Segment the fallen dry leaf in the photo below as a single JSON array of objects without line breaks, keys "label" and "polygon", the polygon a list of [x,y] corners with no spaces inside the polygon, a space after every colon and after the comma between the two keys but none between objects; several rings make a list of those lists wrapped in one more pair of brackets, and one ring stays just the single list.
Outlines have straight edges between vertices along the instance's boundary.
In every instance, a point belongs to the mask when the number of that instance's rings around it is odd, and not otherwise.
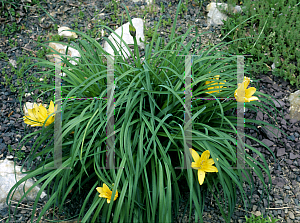
[{"label": "fallen dry leaf", "polygon": [[13,113],[14,111],[13,111],[7,116],[10,117]]}]

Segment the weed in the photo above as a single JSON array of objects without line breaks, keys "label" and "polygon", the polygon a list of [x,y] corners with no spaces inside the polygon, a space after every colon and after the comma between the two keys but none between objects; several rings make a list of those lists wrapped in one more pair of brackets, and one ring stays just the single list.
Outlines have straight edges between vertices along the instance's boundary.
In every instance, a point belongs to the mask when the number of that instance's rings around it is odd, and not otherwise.
[{"label": "weed", "polygon": [[8,60],[8,57],[6,53],[2,52],[0,52],[0,59]]},{"label": "weed", "polygon": [[270,218],[266,217],[264,220],[263,216],[258,216],[256,217],[252,214],[250,218],[247,218],[247,216],[245,216],[246,220],[246,223],[276,223],[276,222],[280,220],[275,218],[274,220],[272,216]]},{"label": "weed", "polygon": [[18,159],[21,160],[24,158],[25,158],[25,153],[20,151],[19,150],[16,154]]},{"label": "weed", "polygon": [[82,20],[83,19],[85,15],[84,12],[80,11],[79,14],[79,18]]},{"label": "weed", "polygon": [[8,150],[11,154],[13,151],[13,150],[11,146],[12,145],[8,145]]},{"label": "weed", "polygon": [[165,12],[165,8],[163,3],[161,1],[161,13],[164,13]]}]

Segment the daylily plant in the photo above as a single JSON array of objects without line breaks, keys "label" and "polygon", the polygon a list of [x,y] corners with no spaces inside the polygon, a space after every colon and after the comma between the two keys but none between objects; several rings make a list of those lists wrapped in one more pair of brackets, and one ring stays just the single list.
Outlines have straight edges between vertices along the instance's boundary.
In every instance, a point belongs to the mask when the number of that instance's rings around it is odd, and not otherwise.
[{"label": "daylily plant", "polygon": [[250,102],[256,100],[260,100],[256,97],[251,95],[253,95],[256,91],[256,88],[252,87],[246,89],[248,86],[250,82],[250,78],[246,77],[244,77],[244,81],[243,82],[238,84],[238,87],[234,94],[235,97],[238,102]]},{"label": "daylily plant", "polygon": [[200,158],[199,154],[196,151],[191,148],[190,151],[195,162],[192,162],[191,165],[192,168],[198,170],[198,180],[200,185],[202,185],[204,181],[206,171],[207,172],[218,172],[218,169],[214,166],[212,166],[214,163],[213,159],[209,159],[210,155],[210,151],[208,150],[204,151],[201,156]]},{"label": "daylily plant", "polygon": [[[206,90],[214,89],[223,88],[223,86],[218,86],[214,87],[210,87]],[[205,85],[207,85],[211,83],[216,82],[214,81],[207,81],[206,80]],[[220,75],[216,75],[214,79],[213,77],[214,80],[219,80]],[[215,91],[207,92],[205,93],[215,93],[213,92],[219,93],[219,90]],[[225,83],[220,82],[219,84],[225,84]],[[219,83],[213,83],[215,84],[211,84],[214,85],[215,85]],[[225,82],[227,81],[225,80],[224,80]],[[225,86],[224,88],[226,88]]]},{"label": "daylily plant", "polygon": [[[97,187],[96,190],[100,193],[99,197],[107,198],[107,203],[110,203],[111,198],[112,194],[112,192],[105,183],[103,183],[103,187]],[[118,195],[118,191],[117,190],[114,198],[114,202],[117,199]]]},{"label": "daylily plant", "polygon": [[51,100],[48,110],[43,106],[42,105],[38,106],[35,102],[34,104],[34,108],[32,109],[28,109],[28,116],[23,116],[24,122],[32,126],[43,126],[43,125],[47,118],[48,118],[47,123],[46,121],[45,126],[47,126],[54,122],[55,116],[55,114],[51,115],[53,116],[49,117],[52,113],[54,113],[54,104]]}]

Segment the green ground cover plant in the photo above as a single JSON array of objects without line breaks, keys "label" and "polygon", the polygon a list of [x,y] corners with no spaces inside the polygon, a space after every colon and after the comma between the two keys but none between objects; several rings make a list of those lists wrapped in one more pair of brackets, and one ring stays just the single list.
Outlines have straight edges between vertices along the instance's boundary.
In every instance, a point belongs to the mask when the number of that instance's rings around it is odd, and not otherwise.
[{"label": "green ground cover plant", "polygon": [[[222,36],[225,41],[229,41],[236,40],[232,44],[228,45],[230,54],[241,54],[254,55],[251,57],[247,57],[246,63],[251,69],[251,71],[256,73],[272,71],[272,74],[282,77],[286,80],[289,80],[292,85],[296,84],[299,88],[300,78],[299,72],[300,52],[300,46],[299,37],[300,23],[298,18],[300,17],[300,2],[296,0],[280,1],[275,0],[261,1],[253,1],[247,0],[242,2],[245,7],[242,14],[238,13],[230,15],[222,27]],[[235,5],[237,1],[229,1]],[[229,35],[226,34],[233,29]]]},{"label": "green ground cover plant", "polygon": [[[65,83],[62,87],[62,97],[91,98],[97,97],[102,100],[62,100],[62,169],[46,169],[54,166],[54,117],[57,112],[50,100],[43,102],[51,105],[48,109],[36,105],[24,119],[25,123],[31,125],[37,124],[41,129],[26,136],[20,143],[20,148],[35,137],[34,145],[27,159],[27,176],[22,179],[9,191],[8,199],[20,184],[33,176],[38,180],[34,186],[41,184],[33,209],[34,214],[41,191],[46,190],[48,200],[39,215],[38,222],[50,207],[58,207],[62,211],[67,197],[79,197],[83,189],[88,187],[88,193],[78,216],[68,216],[86,222],[174,222],[178,212],[182,189],[181,185],[185,185],[191,193],[186,207],[189,213],[189,220],[193,214],[196,220],[203,221],[202,216],[205,196],[209,193],[215,198],[224,219],[229,223],[237,202],[237,191],[240,191],[246,209],[247,197],[243,187],[244,183],[254,189],[253,171],[264,184],[263,193],[268,194],[272,183],[268,165],[261,153],[251,146],[245,145],[250,151],[259,155],[261,161],[254,159],[250,154],[245,154],[245,165],[252,169],[229,169],[236,165],[236,138],[237,118],[233,112],[238,103],[234,100],[217,101],[218,97],[234,97],[240,102],[244,102],[246,108],[256,111],[260,109],[276,117],[278,111],[272,102],[271,97],[256,90],[247,78],[241,83],[237,84],[237,69],[236,58],[223,51],[216,51],[222,44],[212,47],[208,46],[200,51],[200,55],[192,58],[192,86],[193,97],[213,98],[217,100],[192,100],[192,147],[190,151],[191,168],[184,169],[184,146],[187,139],[184,135],[185,75],[185,55],[189,55],[191,51],[195,52],[201,47],[196,39],[202,35],[194,32],[195,37],[184,44],[186,37],[191,34],[192,25],[185,34],[175,36],[176,20],[181,7],[179,3],[168,43],[162,44],[162,38],[158,36],[156,31],[161,24],[161,18],[156,26],[151,42],[146,42],[145,55],[141,58],[136,42],[134,29],[131,30],[135,43],[130,59],[124,59],[108,39],[104,37],[111,45],[118,56],[114,58],[115,96],[115,169],[105,169],[107,150],[106,146],[107,100],[103,99],[107,94],[107,59],[102,55],[108,55],[95,39],[79,31],[73,31],[82,37],[69,43],[61,43],[78,50],[81,56],[75,66],[69,62],[75,59],[55,51],[61,57],[64,64],[61,69],[67,76],[62,78]],[[52,62],[36,57],[39,62],[30,66],[47,67],[46,71],[39,71],[52,79],[55,75],[55,66]],[[245,119],[245,127],[256,129],[252,124],[276,126],[260,121]],[[46,89],[54,94],[54,82],[50,84],[40,83],[40,88]],[[42,158],[37,168],[32,168],[31,163],[38,157]],[[273,152],[259,140],[247,135],[251,139],[266,147],[276,160]],[[263,173],[267,174],[269,182],[265,183]],[[249,70],[246,66],[245,76],[249,78]],[[41,151],[37,151],[43,143],[47,144]],[[267,102],[270,106],[262,105],[259,101]],[[232,111],[232,115],[225,115],[225,111]],[[108,26],[99,26],[113,32]],[[128,11],[124,5],[129,21],[131,22]],[[241,95],[241,91],[245,93],[245,99]],[[20,201],[31,191],[27,191]],[[271,106],[276,112],[270,111]],[[72,196],[68,193],[73,189]],[[194,211],[191,204],[195,205]]]},{"label": "green ground cover plant", "polygon": [[252,214],[250,218],[247,218],[247,216],[245,217],[246,219],[246,223],[276,223],[276,222],[280,220],[278,219],[273,219],[273,217],[268,218],[270,217],[263,218],[263,216],[255,216]]},{"label": "green ground cover plant", "polygon": [[[0,16],[2,16],[5,18],[20,17],[20,16],[16,11],[20,10],[22,7],[26,13],[29,7],[37,4],[41,10],[42,9],[53,21],[55,21],[51,15],[46,11],[40,3],[42,2],[39,0],[32,0],[24,2],[25,1],[19,0],[0,0]],[[47,3],[45,2],[47,1],[43,0],[44,3]],[[16,26],[13,27],[16,28]]]}]

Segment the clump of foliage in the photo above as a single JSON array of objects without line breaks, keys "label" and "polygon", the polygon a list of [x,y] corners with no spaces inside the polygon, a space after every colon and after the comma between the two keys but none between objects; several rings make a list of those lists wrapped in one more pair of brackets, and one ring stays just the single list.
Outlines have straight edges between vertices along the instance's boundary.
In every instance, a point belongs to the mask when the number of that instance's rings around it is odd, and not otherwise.
[{"label": "clump of foliage", "polygon": [[[161,37],[156,37],[162,18],[158,22],[150,42],[145,44],[144,54],[141,59],[133,25],[128,12],[124,5],[131,25],[129,29],[135,43],[133,52],[125,42],[124,45],[130,54],[128,59],[124,59],[124,53],[120,53],[108,38],[103,37],[115,51],[113,67],[115,90],[114,97],[108,97],[113,87],[108,84],[112,63],[108,66],[110,57],[96,40],[81,32],[74,31],[84,37],[64,45],[75,48],[81,55],[78,61],[62,53],[55,51],[61,58],[65,66],[61,66],[61,71],[67,75],[62,78],[65,84],[61,88],[61,98],[93,98],[98,100],[63,100],[60,111],[48,112],[43,109],[31,111],[30,118],[37,114],[40,121],[53,115],[61,118],[61,166],[57,167],[54,134],[54,123],[44,126],[39,130],[26,136],[20,143],[20,147],[34,138],[35,142],[27,159],[27,176],[18,181],[10,191],[6,203],[20,184],[33,176],[38,180],[34,186],[42,184],[34,204],[31,219],[33,223],[37,203],[42,191],[47,189],[47,202],[39,214],[37,221],[51,208],[63,211],[69,192],[73,189],[71,200],[83,196],[83,187],[86,194],[78,216],[66,216],[87,222],[175,222],[179,209],[179,203],[182,193],[181,184],[191,192],[186,207],[189,211],[189,221],[194,214],[196,221],[203,221],[202,217],[206,195],[209,194],[214,197],[224,219],[229,223],[237,202],[237,191],[240,191],[245,207],[248,199],[242,184],[247,184],[254,191],[254,172],[263,185],[264,192],[268,195],[272,183],[269,168],[263,155],[250,145],[244,144],[253,153],[245,155],[245,169],[232,169],[236,164],[236,135],[238,123],[237,116],[224,114],[237,108],[237,102],[233,100],[225,100],[221,102],[218,98],[231,98],[246,85],[237,83],[237,65],[235,57],[230,57],[227,52],[218,51],[216,46],[208,50],[209,46],[201,50],[201,56],[190,57],[193,48],[196,52],[202,46],[197,43],[198,33],[189,41],[185,42],[193,27],[189,28],[183,35],[175,36],[176,22],[180,9],[179,2],[169,40],[164,45]],[[109,152],[107,141],[108,114],[114,112],[115,123],[111,130],[115,132],[114,158],[113,167],[107,165]],[[192,87],[194,98],[207,98],[207,100],[192,100],[192,122],[185,123],[185,101],[188,97],[184,91]],[[51,68],[41,72],[51,77],[55,77],[55,64],[44,59],[35,58],[40,62],[31,66]],[[276,117],[275,112],[276,108],[259,103],[258,99],[244,105],[249,110],[263,109]],[[272,105],[271,97],[258,91],[253,92],[253,87],[244,91],[248,98],[255,93],[262,100]],[[244,119],[246,127],[256,129],[250,123],[256,123],[264,127],[267,123],[257,120]],[[192,139],[192,154],[186,151],[186,140]],[[245,136],[265,146],[274,157],[273,151],[255,137]],[[190,69],[192,74],[189,78],[193,82],[187,85],[185,72]],[[55,89],[53,84],[40,85],[53,93]],[[30,165],[40,156],[42,161],[34,168]],[[190,136],[185,135],[187,125],[191,126]],[[39,152],[38,148],[48,140],[49,143]],[[189,155],[194,163],[187,165]],[[265,183],[264,173],[268,176],[269,182]],[[258,159],[253,158],[252,154],[261,157]],[[101,27],[114,32],[107,26]],[[29,189],[20,201],[30,192]],[[72,60],[78,64],[71,64]],[[207,172],[204,179],[203,172]]]},{"label": "clump of foliage", "polygon": [[246,216],[245,215],[246,223],[276,223],[276,222],[280,220],[275,218],[274,220],[272,216],[270,217],[263,218],[263,215],[259,216],[256,216],[252,214],[250,218],[246,218],[248,217]]},{"label": "clump of foliage", "polygon": [[298,18],[300,17],[300,4],[298,0],[279,1],[275,0],[265,1],[252,1],[246,0],[243,5],[243,13],[232,14],[224,23],[221,30],[224,41],[235,41],[229,47],[229,53],[237,55],[252,55],[252,57],[247,57],[246,65],[251,67],[251,71],[257,74],[270,71],[276,76],[282,77],[286,80],[289,80],[291,84],[299,86],[300,81],[300,77],[299,73],[300,69],[300,46],[299,37],[300,23]]}]

